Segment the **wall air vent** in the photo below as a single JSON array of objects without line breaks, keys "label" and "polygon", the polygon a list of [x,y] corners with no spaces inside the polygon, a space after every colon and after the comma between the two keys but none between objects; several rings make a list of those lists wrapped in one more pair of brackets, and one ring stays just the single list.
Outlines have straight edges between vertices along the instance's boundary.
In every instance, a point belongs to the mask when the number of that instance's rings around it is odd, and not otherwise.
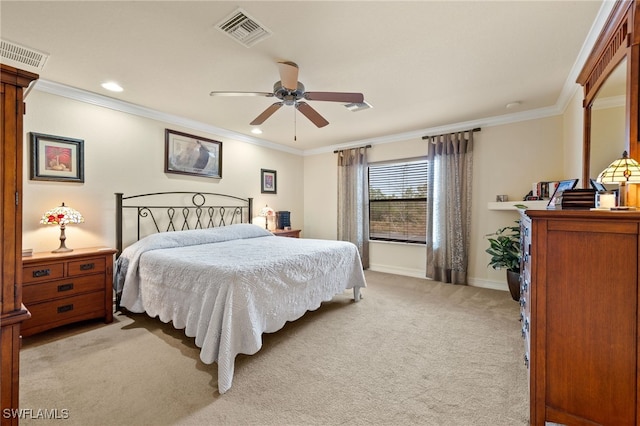
[{"label": "wall air vent", "polygon": [[248,48],[272,35],[271,31],[251,17],[243,9],[239,8],[215,26],[217,28],[231,37],[231,38]]},{"label": "wall air vent", "polygon": [[38,73],[42,70],[50,54],[48,54],[4,40],[0,40],[0,62],[24,70]]},{"label": "wall air vent", "polygon": [[353,103],[345,104],[344,106],[349,110],[353,112],[355,112],[371,108],[374,108],[370,104],[365,101],[361,102],[363,103]]}]

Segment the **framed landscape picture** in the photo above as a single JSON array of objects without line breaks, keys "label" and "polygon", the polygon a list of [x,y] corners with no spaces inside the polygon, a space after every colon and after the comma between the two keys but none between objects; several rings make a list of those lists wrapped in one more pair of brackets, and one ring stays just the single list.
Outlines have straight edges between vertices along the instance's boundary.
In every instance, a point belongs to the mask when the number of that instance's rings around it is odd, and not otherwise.
[{"label": "framed landscape picture", "polygon": [[172,130],[166,128],[165,133],[165,172],[213,178],[222,178],[222,142],[217,141]]},{"label": "framed landscape picture", "polygon": [[31,162],[30,179],[35,180],[68,182],[84,182],[84,161],[83,140],[31,132],[30,135],[30,156]]},{"label": "framed landscape picture", "polygon": [[277,173],[275,170],[261,169],[261,193],[268,193],[277,194],[277,183],[276,181]]}]

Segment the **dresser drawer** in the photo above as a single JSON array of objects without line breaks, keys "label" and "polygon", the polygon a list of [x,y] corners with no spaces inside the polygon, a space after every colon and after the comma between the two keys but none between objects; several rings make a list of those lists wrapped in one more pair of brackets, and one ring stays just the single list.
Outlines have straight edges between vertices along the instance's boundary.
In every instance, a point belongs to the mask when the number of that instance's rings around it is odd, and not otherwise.
[{"label": "dresser drawer", "polygon": [[84,319],[97,318],[105,316],[105,290],[41,303],[30,304],[26,307],[32,315],[30,319],[22,323],[21,331],[23,336],[28,336],[41,330],[70,323]]},{"label": "dresser drawer", "polygon": [[27,306],[34,303],[65,297],[69,297],[81,293],[103,290],[105,285],[103,275],[89,275],[87,276],[77,277],[43,283],[31,284],[23,286],[23,303]]},{"label": "dresser drawer", "polygon": [[105,257],[97,257],[95,258],[87,259],[76,261],[67,262],[68,268],[67,276],[71,276],[86,275],[86,274],[101,273],[105,271]]},{"label": "dresser drawer", "polygon": [[64,277],[64,263],[52,263],[50,264],[42,264],[26,267],[23,268],[23,284],[47,281]]}]

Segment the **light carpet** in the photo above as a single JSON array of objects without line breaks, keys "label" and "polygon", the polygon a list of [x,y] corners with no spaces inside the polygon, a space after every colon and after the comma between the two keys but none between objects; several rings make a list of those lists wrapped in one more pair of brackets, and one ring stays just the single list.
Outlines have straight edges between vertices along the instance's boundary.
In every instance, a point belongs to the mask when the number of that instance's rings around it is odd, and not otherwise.
[{"label": "light carpet", "polygon": [[507,292],[427,281],[366,270],[367,286],[359,303],[352,302],[352,292],[343,293],[275,333],[263,335],[263,348],[253,356],[238,356],[232,389],[222,396],[217,391],[217,364],[203,365],[192,339],[170,325],[142,314],[116,314],[113,324],[94,322],[68,326],[24,339],[21,355],[20,408],[57,410],[69,414],[66,420],[23,419],[21,424],[104,425],[528,425],[527,373],[523,363],[523,342],[520,336],[519,308]]}]

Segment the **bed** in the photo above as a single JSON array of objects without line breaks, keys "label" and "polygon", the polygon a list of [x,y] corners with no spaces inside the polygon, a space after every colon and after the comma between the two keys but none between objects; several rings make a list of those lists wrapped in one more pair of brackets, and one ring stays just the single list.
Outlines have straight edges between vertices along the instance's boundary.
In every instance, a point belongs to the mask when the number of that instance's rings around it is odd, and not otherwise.
[{"label": "bed", "polygon": [[[295,320],[346,290],[353,289],[354,301],[360,300],[360,289],[366,285],[357,247],[349,242],[277,237],[262,227],[249,223],[252,216],[252,200],[211,193],[174,192],[146,194],[126,197],[116,193],[116,244],[119,251],[114,282],[117,308],[156,317],[195,338],[195,343],[200,349],[200,359],[207,364],[218,363],[218,390],[222,395],[232,387],[235,357],[239,354],[254,355],[262,347],[262,334],[274,332],[282,328],[286,322]],[[152,201],[159,198],[165,199],[178,195],[178,202]],[[135,235],[129,244],[125,236],[127,230]],[[224,204],[209,199],[223,199]]]}]

